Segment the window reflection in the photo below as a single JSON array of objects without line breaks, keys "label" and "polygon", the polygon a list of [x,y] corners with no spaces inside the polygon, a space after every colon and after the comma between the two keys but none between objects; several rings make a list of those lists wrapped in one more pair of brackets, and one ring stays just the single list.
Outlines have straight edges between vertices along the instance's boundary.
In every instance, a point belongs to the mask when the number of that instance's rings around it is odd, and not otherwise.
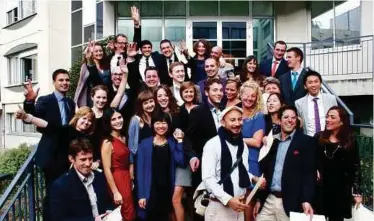
[{"label": "window reflection", "polygon": [[186,37],[185,33],[186,27],[186,23],[184,19],[176,20],[178,19],[172,19],[168,20],[165,20],[165,38],[175,43],[185,39]]},{"label": "window reflection", "polygon": [[201,39],[199,38],[208,39],[217,39],[217,22],[193,22],[193,39]]},{"label": "window reflection", "polygon": [[141,39],[146,39],[150,41],[153,45],[153,49],[156,50],[160,47],[158,47],[160,41],[162,40],[162,20],[160,19],[143,19],[142,22],[142,32]]},{"label": "window reflection", "polygon": [[253,19],[253,55],[257,58],[258,62],[268,57],[268,47],[267,43],[270,42],[274,42],[274,23],[273,19]]}]

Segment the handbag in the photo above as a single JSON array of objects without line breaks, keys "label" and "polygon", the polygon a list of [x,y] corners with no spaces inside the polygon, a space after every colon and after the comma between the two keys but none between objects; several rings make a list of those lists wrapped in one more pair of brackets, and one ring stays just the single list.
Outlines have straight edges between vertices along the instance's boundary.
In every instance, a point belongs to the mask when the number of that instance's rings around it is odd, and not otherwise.
[{"label": "handbag", "polygon": [[[206,209],[209,204],[210,195],[211,193],[207,191],[207,190],[203,182],[201,182],[199,186],[197,188],[194,194],[193,198],[195,210],[196,214],[203,216],[205,215],[205,213]],[[231,168],[228,174],[226,174],[224,178],[219,181],[218,184],[220,185],[229,178],[231,174],[238,165],[242,160],[242,157],[238,158]]]}]

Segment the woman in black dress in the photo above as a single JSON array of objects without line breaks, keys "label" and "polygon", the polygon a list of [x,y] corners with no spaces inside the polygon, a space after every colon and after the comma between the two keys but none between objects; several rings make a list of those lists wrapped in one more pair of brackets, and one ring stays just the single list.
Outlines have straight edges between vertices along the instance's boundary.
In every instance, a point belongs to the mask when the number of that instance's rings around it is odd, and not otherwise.
[{"label": "woman in black dress", "polygon": [[316,206],[317,213],[321,213],[328,217],[330,221],[342,221],[346,218],[351,218],[352,204],[354,198],[355,203],[361,203],[361,192],[359,187],[360,177],[359,169],[360,165],[359,154],[354,137],[350,129],[348,117],[344,110],[340,107],[334,106],[328,110],[326,117],[326,126],[324,131],[315,135],[318,143],[317,168],[317,179],[319,184],[318,188],[317,207]]}]

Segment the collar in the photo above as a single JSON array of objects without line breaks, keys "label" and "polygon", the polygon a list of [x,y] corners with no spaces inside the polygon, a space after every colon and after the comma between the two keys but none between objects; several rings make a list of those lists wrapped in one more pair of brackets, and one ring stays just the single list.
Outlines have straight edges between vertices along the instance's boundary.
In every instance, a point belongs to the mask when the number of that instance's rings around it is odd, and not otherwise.
[{"label": "collar", "polygon": [[295,71],[293,70],[291,70],[291,74],[293,72],[297,72],[298,74],[296,75],[300,75],[303,69],[303,67],[300,67],[299,69]]},{"label": "collar", "polygon": [[275,139],[277,139],[282,142],[288,140],[292,140],[295,134],[296,130],[296,128],[294,131],[283,140],[281,138],[281,133],[279,133],[275,135],[273,135]]},{"label": "collar", "polygon": [[320,91],[319,94],[317,96],[313,96],[309,94],[308,95],[308,100],[313,101],[314,98],[319,98],[317,99],[322,100],[322,96]]},{"label": "collar", "polygon": [[180,90],[180,87],[182,86],[178,85],[180,83],[176,83],[173,79],[173,88],[179,90]]},{"label": "collar", "polygon": [[83,184],[89,184],[93,182],[94,178],[95,177],[93,172],[91,170],[91,173],[86,177],[84,176],[78,171],[74,168],[79,178]]},{"label": "collar", "polygon": [[211,112],[216,112],[216,111],[220,112],[222,110],[218,109],[218,111],[214,105],[213,105],[208,101],[206,102]]},{"label": "collar", "polygon": [[277,63],[280,64],[282,62],[283,58],[279,60],[276,60],[274,56],[272,58],[272,65],[274,62],[275,61],[279,62]]},{"label": "collar", "polygon": [[112,87],[115,93],[116,91],[117,93],[118,88],[113,84],[112,83]]},{"label": "collar", "polygon": [[169,61],[171,59],[174,63],[175,61],[175,57],[173,52],[172,55],[170,58],[166,57],[167,61]]},{"label": "collar", "polygon": [[55,91],[53,92],[58,101],[60,101],[64,98],[66,97],[61,93],[57,91]]}]

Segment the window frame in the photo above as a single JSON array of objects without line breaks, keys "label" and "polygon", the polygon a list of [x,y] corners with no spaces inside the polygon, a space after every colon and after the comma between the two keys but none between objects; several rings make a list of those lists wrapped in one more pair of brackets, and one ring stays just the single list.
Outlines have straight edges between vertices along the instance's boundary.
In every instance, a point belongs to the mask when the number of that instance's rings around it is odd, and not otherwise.
[{"label": "window frame", "polygon": [[[15,117],[15,112],[7,112],[6,115],[6,124],[5,126],[7,135],[19,135],[23,136],[32,135],[32,136],[39,135],[39,133],[34,125],[30,124],[26,124],[20,120],[17,120]],[[26,125],[32,125],[33,130],[31,131],[26,131],[25,126]]]},{"label": "window frame", "polygon": [[[7,82],[6,87],[20,86],[21,85],[25,82],[26,76],[24,73],[22,62],[22,59],[32,56],[36,56],[35,61],[36,59],[36,68],[32,77],[32,83],[37,83],[38,81],[38,74],[37,76],[38,70],[37,71],[38,65],[38,56],[37,49],[33,49],[31,50],[23,51],[21,52],[7,57],[8,69]],[[17,70],[12,70],[13,66],[12,61],[13,63],[15,58],[16,59],[15,64]]]},{"label": "window frame", "polygon": [[[18,0],[18,2],[17,6],[8,11],[7,10],[6,22],[6,26],[10,26],[11,25],[19,22],[27,18],[36,14],[37,12],[37,4],[36,0]],[[26,2],[32,4],[32,6],[30,14],[23,15],[23,10],[22,10],[24,7],[23,3]],[[9,21],[9,14],[10,12],[17,13],[17,17],[13,15],[13,20],[11,21]]]}]

